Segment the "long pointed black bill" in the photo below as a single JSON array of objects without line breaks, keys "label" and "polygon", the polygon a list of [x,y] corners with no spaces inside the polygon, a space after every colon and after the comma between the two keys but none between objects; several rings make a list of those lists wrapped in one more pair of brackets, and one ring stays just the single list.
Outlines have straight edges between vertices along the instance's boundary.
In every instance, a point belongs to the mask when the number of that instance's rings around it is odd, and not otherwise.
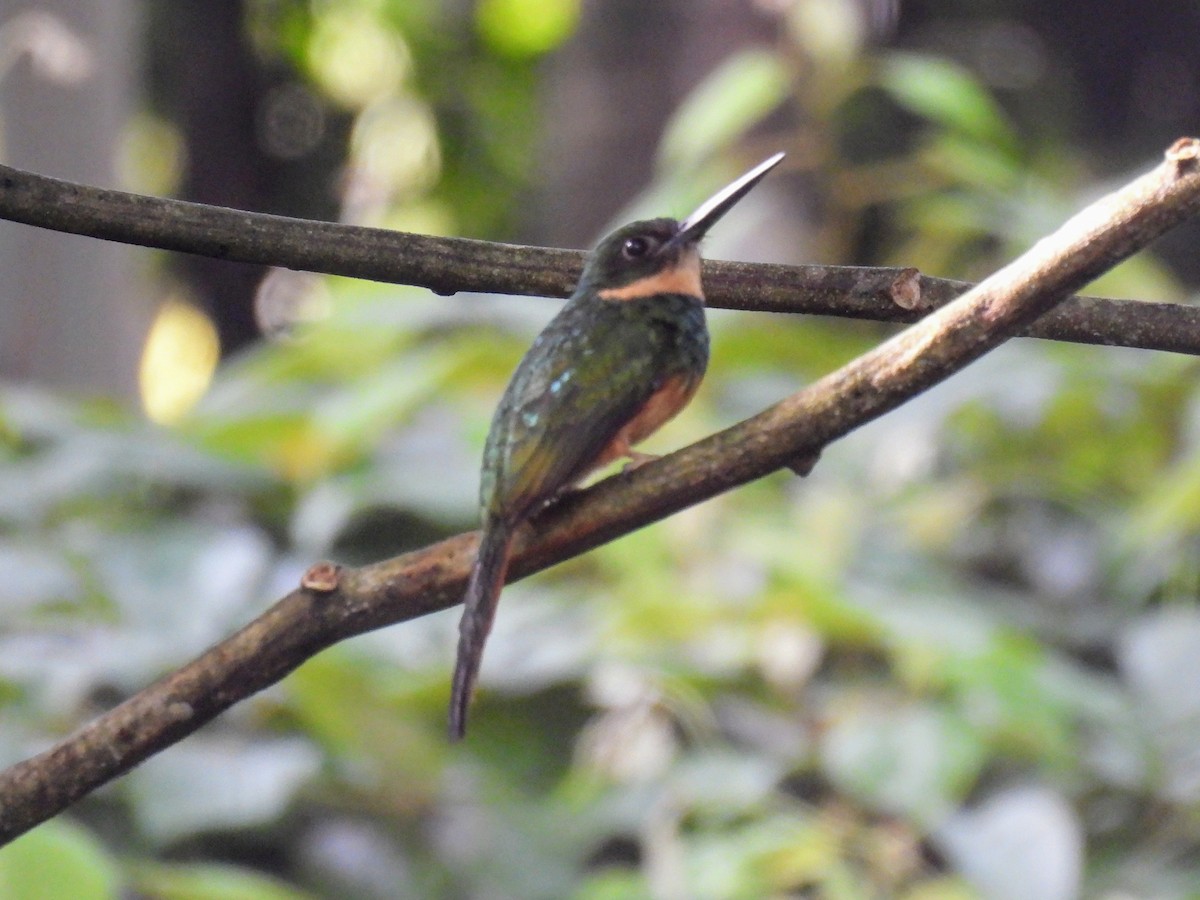
[{"label": "long pointed black bill", "polygon": [[674,241],[693,243],[699,241],[711,227],[717,221],[743,197],[770,171],[784,158],[785,153],[778,152],[715,194],[699,206],[681,225],[681,229]]}]

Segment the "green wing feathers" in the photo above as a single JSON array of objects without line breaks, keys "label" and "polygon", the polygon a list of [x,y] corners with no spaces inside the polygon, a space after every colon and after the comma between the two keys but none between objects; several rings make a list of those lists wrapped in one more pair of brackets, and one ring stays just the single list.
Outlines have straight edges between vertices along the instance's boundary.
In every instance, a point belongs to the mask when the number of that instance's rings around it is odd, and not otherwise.
[{"label": "green wing feathers", "polygon": [[[652,303],[576,300],[566,305],[521,362],[498,408],[487,443],[481,497],[485,511],[498,516],[522,518],[588,473],[603,450],[667,378],[681,371],[702,374],[707,360],[707,335],[704,330],[702,305],[695,298],[658,298]],[[694,312],[695,327],[681,330],[679,310],[666,308],[676,299],[685,312]]]}]

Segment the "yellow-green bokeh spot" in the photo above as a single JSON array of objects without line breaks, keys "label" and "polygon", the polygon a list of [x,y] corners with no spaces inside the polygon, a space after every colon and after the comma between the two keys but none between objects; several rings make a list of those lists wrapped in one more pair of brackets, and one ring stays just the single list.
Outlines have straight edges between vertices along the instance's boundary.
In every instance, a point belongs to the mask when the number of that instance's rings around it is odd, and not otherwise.
[{"label": "yellow-green bokeh spot", "polygon": [[566,40],[575,29],[579,16],[579,0],[481,0],[477,13],[477,27],[482,38],[498,52],[515,57],[532,57],[548,52]]},{"label": "yellow-green bokeh spot", "polygon": [[57,900],[62,897],[77,900],[117,900],[121,893],[118,867],[91,832],[69,821],[57,820],[43,825],[8,845],[0,854],[0,896],[10,900]]},{"label": "yellow-green bokeh spot", "polygon": [[348,5],[340,8],[332,8],[318,17],[307,47],[307,63],[313,80],[328,96],[348,108],[357,109],[394,94],[409,76],[412,66],[411,51],[400,33],[388,27],[382,19],[365,8]]}]

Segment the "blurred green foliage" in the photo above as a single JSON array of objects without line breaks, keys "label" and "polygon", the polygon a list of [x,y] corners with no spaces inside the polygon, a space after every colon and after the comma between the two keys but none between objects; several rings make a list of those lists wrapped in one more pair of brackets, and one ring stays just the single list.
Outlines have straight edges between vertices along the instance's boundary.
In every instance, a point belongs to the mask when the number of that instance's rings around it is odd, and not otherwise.
[{"label": "blurred green foliage", "polygon": [[578,0],[486,0],[477,4],[450,4],[426,0],[340,0],[334,3],[299,0],[251,0],[249,27],[266,54],[282,52],[326,100],[356,115],[350,150],[352,167],[390,192],[379,223],[408,229],[493,237],[510,233],[516,216],[515,196],[526,187],[538,129],[535,108],[537,61],[569,36],[578,14]]},{"label": "blurred green foliage", "polygon": [[[470,740],[449,747],[442,736],[457,612],[409,623],[341,645],[0,854],[0,895],[13,898],[513,897],[517,898],[1006,897],[1067,897],[1137,889],[1141,895],[1182,896],[1199,892],[1200,613],[1197,609],[1198,404],[1192,359],[1022,341],[830,449],[807,480],[776,474],[507,589],[486,662]],[[417,290],[324,279],[330,314],[228,364],[199,408],[172,430],[14,385],[0,392],[1,757],[15,761],[200,651],[289,589],[312,559],[374,560],[474,526],[478,458],[493,405],[517,357],[555,306],[549,301],[435,298]],[[684,102],[660,147],[665,174],[641,202],[680,210],[730,174],[732,151],[782,104],[802,126],[784,135],[821,193],[817,254],[871,245],[870,262],[911,265],[953,276],[981,275],[1070,215],[1095,188],[1081,159],[1062,146],[1042,146],[969,71],[929,56],[860,53],[799,21],[781,46],[733,55]],[[447,4],[358,0],[340,3],[260,2],[249,28],[304,68],[316,90],[357,111],[359,131],[387,116],[424,151],[407,159],[383,222],[435,221],[463,233],[503,235],[531,148],[536,60],[568,36],[579,10],[568,0],[486,0],[471,21],[447,23]],[[696,403],[647,448],[667,450],[730,424],[875,343],[884,331],[859,324],[714,315],[714,365]],[[1109,290],[1146,297],[1175,289],[1166,269],[1145,256],[1104,279]],[[878,142],[878,122],[904,123],[891,144]]]}]

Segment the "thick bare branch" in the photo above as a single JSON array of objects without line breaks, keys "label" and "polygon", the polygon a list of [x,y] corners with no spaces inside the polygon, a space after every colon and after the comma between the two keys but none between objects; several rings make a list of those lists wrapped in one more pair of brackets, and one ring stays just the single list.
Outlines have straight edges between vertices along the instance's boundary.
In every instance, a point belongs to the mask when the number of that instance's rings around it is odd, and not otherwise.
[{"label": "thick bare branch", "polygon": [[[0,166],[0,218],[48,229],[191,254],[424,287],[441,294],[471,291],[544,296],[568,296],[582,268],[582,252],[429,236],[254,213],[85,186]],[[910,323],[969,289],[969,283],[924,276],[915,270],[706,262],[704,274],[709,305],[731,309],[814,314]],[[1200,308],[1183,305],[1074,297],[1021,333],[1031,336],[1068,341],[1200,354]]]},{"label": "thick bare branch", "polygon": [[[510,578],[520,578],[743,483],[799,461],[811,460],[829,443],[890,410],[994,348],[1081,286],[1200,209],[1200,141],[1186,138],[1172,147],[1161,166],[1085,210],[1024,255],[964,296],[837,371],[752,418],[653,463],[612,478],[554,504],[519,536]],[[478,539],[473,532],[358,570],[319,564],[308,571],[302,585],[248,626],[44,752],[0,774],[0,843],[15,837],[198,728],[225,709],[280,679],[314,653],[344,638],[457,604]]]}]

